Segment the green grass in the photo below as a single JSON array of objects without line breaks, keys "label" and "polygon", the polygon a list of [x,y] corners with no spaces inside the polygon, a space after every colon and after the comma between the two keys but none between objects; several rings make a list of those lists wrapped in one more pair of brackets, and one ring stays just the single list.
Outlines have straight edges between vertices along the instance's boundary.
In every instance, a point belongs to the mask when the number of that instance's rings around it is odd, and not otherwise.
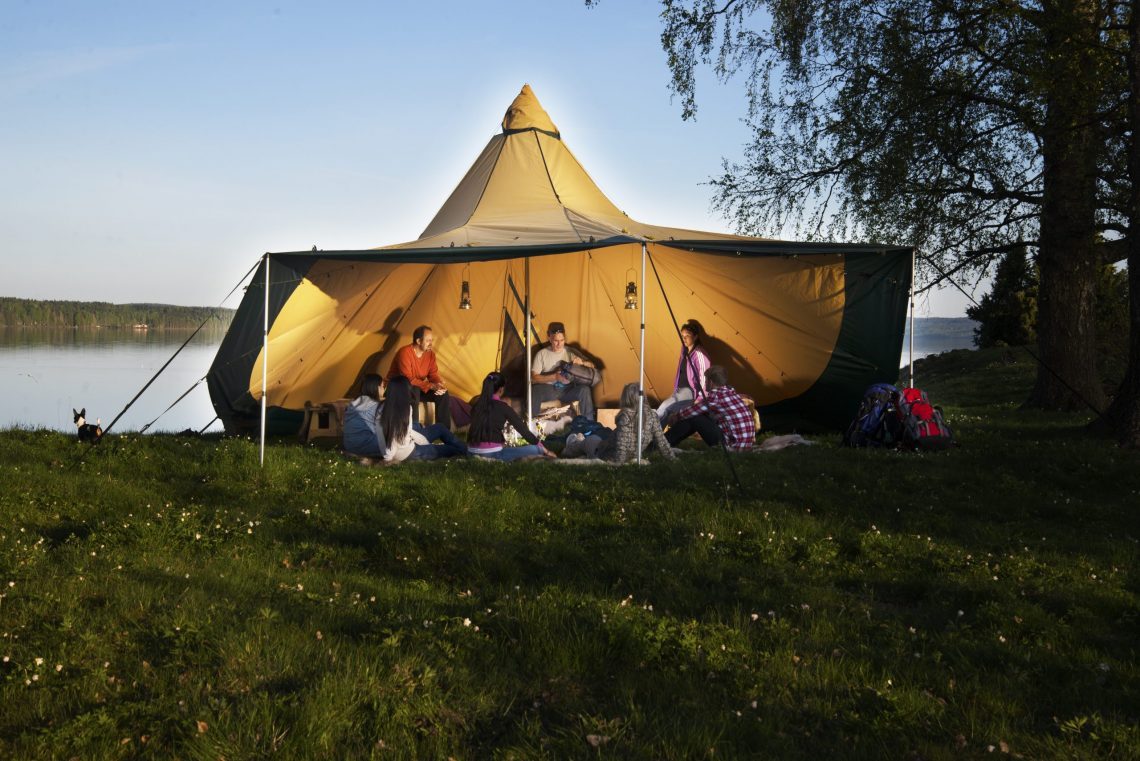
[{"label": "green grass", "polygon": [[1017,411],[1033,377],[1028,360],[993,352],[956,352],[921,365],[918,383],[944,406],[962,446],[936,456],[840,449],[837,436],[816,438],[818,445],[734,459],[746,492],[738,493],[719,452],[685,454],[678,463],[616,469],[472,462],[418,463],[383,469],[359,467],[327,451],[274,442],[259,469],[256,442],[138,435],[111,437],[77,465],[82,447],[66,434],[16,430],[0,434],[0,758],[551,758],[965,758],[1009,754],[1027,758],[1140,758],[1139,612],[1140,456],[1083,433],[1084,416]]}]

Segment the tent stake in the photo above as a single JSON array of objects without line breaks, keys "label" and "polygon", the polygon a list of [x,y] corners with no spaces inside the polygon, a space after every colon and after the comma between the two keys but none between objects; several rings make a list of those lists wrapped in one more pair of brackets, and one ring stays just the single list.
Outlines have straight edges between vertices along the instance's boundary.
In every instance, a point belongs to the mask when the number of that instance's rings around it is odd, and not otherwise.
[{"label": "tent stake", "polygon": [[268,341],[269,319],[269,288],[270,284],[269,273],[269,257],[267,252],[264,257],[265,270],[264,279],[264,290],[263,355],[260,433],[259,465],[263,468],[264,462],[266,432],[267,400]]}]

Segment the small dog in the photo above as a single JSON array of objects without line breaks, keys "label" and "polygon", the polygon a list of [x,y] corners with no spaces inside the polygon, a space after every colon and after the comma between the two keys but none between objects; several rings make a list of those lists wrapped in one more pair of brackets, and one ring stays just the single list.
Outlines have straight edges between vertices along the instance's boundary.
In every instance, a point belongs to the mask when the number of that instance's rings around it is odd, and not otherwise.
[{"label": "small dog", "polygon": [[74,420],[78,430],[78,440],[96,443],[100,440],[103,434],[103,430],[101,427],[101,419],[97,419],[95,424],[87,423],[85,418],[86,414],[86,408],[77,411],[73,408]]}]

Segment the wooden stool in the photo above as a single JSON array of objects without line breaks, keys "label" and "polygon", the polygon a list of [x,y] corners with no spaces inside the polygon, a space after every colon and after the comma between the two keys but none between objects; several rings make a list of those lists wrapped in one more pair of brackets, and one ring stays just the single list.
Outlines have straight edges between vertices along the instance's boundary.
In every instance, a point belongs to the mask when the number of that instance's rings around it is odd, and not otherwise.
[{"label": "wooden stool", "polygon": [[420,424],[426,427],[435,423],[435,406],[434,402],[428,401],[420,401],[418,404],[418,417]]},{"label": "wooden stool", "polygon": [[[597,422],[606,427],[612,429],[616,429],[616,418],[621,408],[598,408],[596,411]],[[652,413],[652,410],[647,410],[647,412]]]},{"label": "wooden stool", "polygon": [[306,401],[304,408],[304,415],[298,435],[302,443],[312,443],[318,439],[332,438],[340,441],[343,431],[343,419],[345,407],[352,401],[348,399],[341,399],[330,402],[315,404]]},{"label": "wooden stool", "polygon": [[752,415],[755,427],[755,431],[759,433],[761,429],[761,422],[754,400],[749,396],[742,394],[741,396]]}]

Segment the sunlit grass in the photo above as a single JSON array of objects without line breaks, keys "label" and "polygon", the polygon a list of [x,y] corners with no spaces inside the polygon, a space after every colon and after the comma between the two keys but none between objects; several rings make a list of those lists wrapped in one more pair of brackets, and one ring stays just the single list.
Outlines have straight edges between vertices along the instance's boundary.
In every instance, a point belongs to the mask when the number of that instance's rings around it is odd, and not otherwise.
[{"label": "sunlit grass", "polygon": [[262,470],[252,441],[133,435],[110,438],[85,457],[71,436],[19,429],[0,434],[0,756],[16,758],[583,758],[953,758],[1008,753],[1028,758],[1133,758],[1140,755],[1140,681],[1137,674],[1140,457],[1082,433],[1085,416],[1018,412],[1033,369],[1001,354],[963,353],[924,367],[920,381],[945,408],[962,446],[938,455],[842,450],[836,438],[820,437],[816,446],[736,458],[743,495],[717,452],[684,454],[678,463],[614,469],[454,461],[365,469],[328,452],[273,441]]}]

